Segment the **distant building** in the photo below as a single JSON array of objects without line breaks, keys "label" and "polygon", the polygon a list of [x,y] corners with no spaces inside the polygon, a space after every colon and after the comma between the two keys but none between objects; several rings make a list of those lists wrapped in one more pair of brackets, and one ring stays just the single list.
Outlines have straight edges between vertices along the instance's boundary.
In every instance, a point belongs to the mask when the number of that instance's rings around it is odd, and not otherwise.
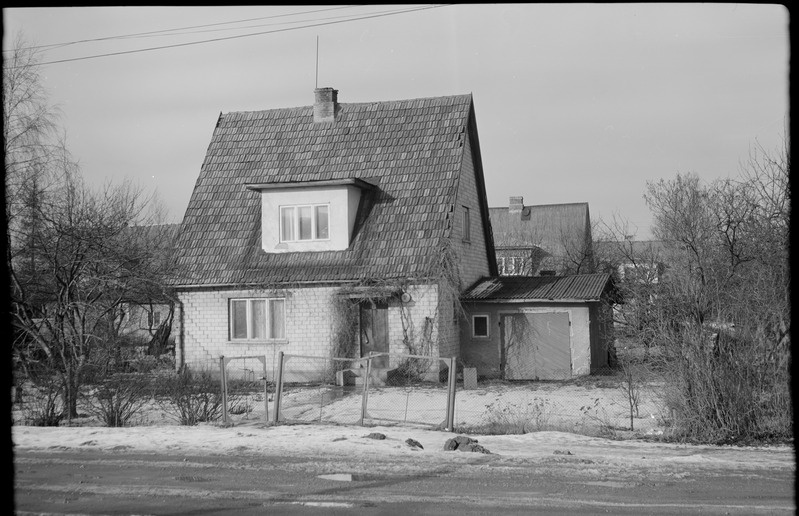
[{"label": "distant building", "polygon": [[503,276],[544,276],[594,273],[595,269],[593,253],[590,214],[588,203],[577,203],[525,206],[521,196],[510,197],[509,207],[489,207],[499,273]]}]

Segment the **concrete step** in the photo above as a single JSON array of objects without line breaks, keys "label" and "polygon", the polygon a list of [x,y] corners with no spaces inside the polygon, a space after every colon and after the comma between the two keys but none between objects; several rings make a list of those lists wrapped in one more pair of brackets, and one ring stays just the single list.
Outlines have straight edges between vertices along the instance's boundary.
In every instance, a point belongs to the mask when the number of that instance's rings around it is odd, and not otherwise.
[{"label": "concrete step", "polygon": [[[362,386],[366,372],[366,368],[354,368],[352,369],[346,369],[336,373],[336,384],[340,386],[351,385]],[[376,368],[370,370],[370,385],[382,386],[386,384],[388,373],[393,369],[385,368]]]}]

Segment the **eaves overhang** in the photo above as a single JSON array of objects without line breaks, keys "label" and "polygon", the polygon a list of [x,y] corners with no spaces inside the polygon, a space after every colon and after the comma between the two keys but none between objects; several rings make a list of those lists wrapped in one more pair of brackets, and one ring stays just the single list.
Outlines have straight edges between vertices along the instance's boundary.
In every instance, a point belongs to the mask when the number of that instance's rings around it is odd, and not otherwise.
[{"label": "eaves overhang", "polygon": [[374,189],[377,185],[375,183],[365,179],[357,178],[310,181],[284,182],[258,183],[247,183],[244,185],[248,190],[258,191],[297,188],[311,188],[337,186],[354,186],[366,190]]}]

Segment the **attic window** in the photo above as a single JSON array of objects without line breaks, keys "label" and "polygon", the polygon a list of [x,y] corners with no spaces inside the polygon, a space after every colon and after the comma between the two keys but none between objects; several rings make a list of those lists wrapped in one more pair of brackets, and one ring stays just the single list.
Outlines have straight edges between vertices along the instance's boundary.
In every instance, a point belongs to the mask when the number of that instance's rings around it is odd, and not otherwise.
[{"label": "attic window", "polygon": [[287,242],[325,240],[329,240],[329,204],[324,204],[312,205],[280,206],[280,242]]},{"label": "attic window", "polygon": [[462,223],[463,239],[464,242],[470,242],[470,211],[468,207],[464,206],[463,207]]}]

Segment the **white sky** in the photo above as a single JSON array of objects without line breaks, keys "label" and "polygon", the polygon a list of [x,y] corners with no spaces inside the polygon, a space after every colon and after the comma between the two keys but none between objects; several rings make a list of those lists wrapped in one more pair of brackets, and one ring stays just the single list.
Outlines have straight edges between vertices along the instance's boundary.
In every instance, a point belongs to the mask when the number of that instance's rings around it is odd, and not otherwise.
[{"label": "white sky", "polygon": [[[318,6],[34,8],[3,9],[5,50],[21,29],[32,44],[52,46],[42,56],[44,80],[52,102],[60,106],[70,149],[92,182],[129,177],[145,188],[155,188],[169,211],[169,221],[181,221],[219,113],[311,105],[315,86],[338,88],[340,102],[363,102],[473,93],[489,204],[504,207],[510,195],[523,195],[526,204],[589,202],[592,218],[611,219],[616,213],[638,227],[638,237],[649,237],[650,216],[642,197],[647,182],[693,171],[706,180],[736,175],[756,140],[767,149],[778,148],[788,122],[789,13],[781,4],[472,4],[438,7],[397,14],[415,6]],[[92,56],[265,32],[261,35],[96,58]],[[379,12],[386,15],[345,22]]]}]

